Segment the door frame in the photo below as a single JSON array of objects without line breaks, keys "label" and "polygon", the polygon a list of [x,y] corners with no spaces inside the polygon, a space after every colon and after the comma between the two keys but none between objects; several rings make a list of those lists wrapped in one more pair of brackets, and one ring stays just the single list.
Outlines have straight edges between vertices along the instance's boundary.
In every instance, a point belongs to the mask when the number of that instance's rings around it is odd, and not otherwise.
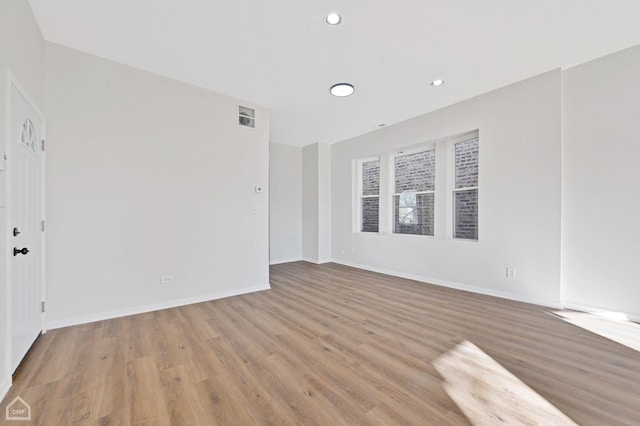
[{"label": "door frame", "polygon": [[[6,75],[6,145],[5,150],[7,158],[5,171],[6,179],[6,237],[5,245],[6,249],[5,261],[7,266],[6,271],[6,321],[7,327],[6,342],[6,370],[9,375],[13,374],[12,367],[12,338],[13,334],[12,313],[12,274],[11,251],[13,245],[12,236],[9,230],[12,223],[12,186],[10,168],[12,164],[12,142],[11,138],[12,114],[11,106],[12,100],[12,86],[18,91],[37,115],[42,123],[42,130],[41,139],[46,140],[46,121],[44,115],[14,74],[7,70]],[[46,220],[46,184],[46,150],[42,150],[39,157],[40,165],[40,175],[41,195],[40,200],[41,220]],[[41,281],[41,289],[42,301],[46,302],[46,232],[41,232],[41,251],[40,255]],[[46,333],[46,312],[43,312],[41,325],[42,333]]]}]

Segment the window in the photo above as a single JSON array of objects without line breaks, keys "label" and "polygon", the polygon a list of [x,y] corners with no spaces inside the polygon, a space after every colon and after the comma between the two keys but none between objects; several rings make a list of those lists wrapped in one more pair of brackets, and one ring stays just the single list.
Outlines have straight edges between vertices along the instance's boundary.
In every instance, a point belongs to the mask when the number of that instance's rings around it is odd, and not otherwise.
[{"label": "window", "polygon": [[376,233],[381,236],[400,235],[413,235],[471,241],[479,241],[479,130],[456,135],[409,146],[400,151],[392,152],[380,152],[377,156],[352,160],[352,233]]},{"label": "window", "polygon": [[393,232],[399,234],[434,235],[434,211],[435,189],[435,149],[422,151],[408,154],[400,154],[394,157],[393,165],[394,179],[393,208]]},{"label": "window", "polygon": [[454,185],[452,197],[453,201],[453,237],[459,239],[478,240],[478,180],[479,158],[479,139],[476,135],[475,137],[455,143],[454,146]]},{"label": "window", "polygon": [[361,166],[361,188],[360,197],[361,225],[360,230],[363,232],[378,232],[379,228],[379,203],[380,181],[380,162],[377,158],[376,160],[362,161]]}]

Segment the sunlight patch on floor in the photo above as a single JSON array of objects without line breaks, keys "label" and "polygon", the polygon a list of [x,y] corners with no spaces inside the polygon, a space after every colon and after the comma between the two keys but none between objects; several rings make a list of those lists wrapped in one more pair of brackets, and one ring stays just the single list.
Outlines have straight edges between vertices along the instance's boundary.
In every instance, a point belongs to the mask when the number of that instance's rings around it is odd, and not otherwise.
[{"label": "sunlight patch on floor", "polygon": [[442,387],[461,410],[473,425],[511,424],[536,425],[576,425],[572,420],[475,345],[467,340],[457,346],[434,361],[434,366],[444,380]]},{"label": "sunlight patch on floor", "polygon": [[596,334],[611,340],[640,352],[640,324],[625,320],[627,316],[602,313],[603,314],[596,314],[572,311],[557,311],[553,313],[565,321]]}]

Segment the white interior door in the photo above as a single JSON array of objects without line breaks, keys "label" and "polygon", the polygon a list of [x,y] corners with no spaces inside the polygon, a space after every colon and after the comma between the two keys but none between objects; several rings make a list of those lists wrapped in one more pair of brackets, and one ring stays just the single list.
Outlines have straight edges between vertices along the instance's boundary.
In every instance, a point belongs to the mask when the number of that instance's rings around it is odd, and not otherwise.
[{"label": "white interior door", "polygon": [[9,274],[11,289],[11,362],[12,372],[16,369],[42,330],[42,249],[42,237],[41,222],[42,218],[41,143],[44,124],[42,116],[34,109],[25,96],[15,85],[11,83],[10,104],[10,146],[7,168],[10,189],[9,220]]}]

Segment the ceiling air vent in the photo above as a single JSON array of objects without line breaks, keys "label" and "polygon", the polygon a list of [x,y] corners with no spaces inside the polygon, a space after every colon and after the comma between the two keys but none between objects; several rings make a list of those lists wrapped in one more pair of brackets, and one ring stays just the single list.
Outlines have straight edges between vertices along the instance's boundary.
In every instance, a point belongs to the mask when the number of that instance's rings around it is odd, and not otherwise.
[{"label": "ceiling air vent", "polygon": [[243,106],[238,106],[238,125],[246,127],[255,128],[255,110],[251,108]]}]

